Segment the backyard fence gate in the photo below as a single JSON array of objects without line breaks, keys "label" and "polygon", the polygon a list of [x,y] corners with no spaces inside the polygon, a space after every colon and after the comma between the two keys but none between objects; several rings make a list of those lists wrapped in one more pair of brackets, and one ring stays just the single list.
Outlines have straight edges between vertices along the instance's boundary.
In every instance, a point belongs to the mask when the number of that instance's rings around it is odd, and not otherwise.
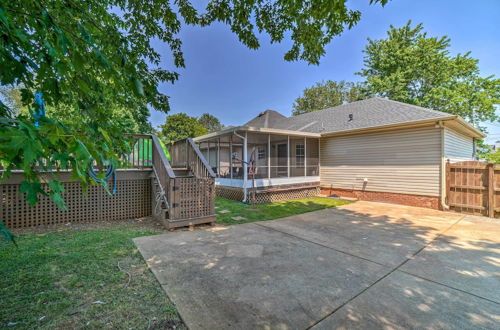
[{"label": "backyard fence gate", "polygon": [[452,211],[467,213],[492,217],[497,217],[500,212],[500,165],[490,163],[475,161],[466,161],[464,162],[452,163],[448,162],[446,165],[446,203]]}]

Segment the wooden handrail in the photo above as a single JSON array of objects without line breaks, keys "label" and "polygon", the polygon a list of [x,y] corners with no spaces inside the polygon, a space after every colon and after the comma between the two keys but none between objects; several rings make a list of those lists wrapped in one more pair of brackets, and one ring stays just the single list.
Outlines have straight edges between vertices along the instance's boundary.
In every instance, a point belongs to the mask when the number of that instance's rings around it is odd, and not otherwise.
[{"label": "wooden handrail", "polygon": [[160,142],[157,136],[156,135],[152,135],[153,147],[153,151],[154,153],[156,150],[156,155],[160,156],[159,157],[159,161],[157,161],[154,156],[153,159],[153,167],[156,163],[156,165],[161,165],[163,166],[158,166],[165,170],[170,178],[175,178],[175,174],[168,160],[167,159]]},{"label": "wooden handrail", "polygon": [[198,147],[194,142],[192,138],[188,138],[187,140],[191,147],[195,152],[198,157],[201,161],[202,163],[205,167],[209,175],[214,178],[216,177],[216,174],[215,174],[203,155],[202,154]]},{"label": "wooden handrail", "polygon": [[185,168],[191,171],[194,176],[198,178],[209,178],[207,177],[215,178],[216,175],[197,146],[191,138],[180,140],[173,143],[168,147],[172,158],[172,163],[174,168]]}]

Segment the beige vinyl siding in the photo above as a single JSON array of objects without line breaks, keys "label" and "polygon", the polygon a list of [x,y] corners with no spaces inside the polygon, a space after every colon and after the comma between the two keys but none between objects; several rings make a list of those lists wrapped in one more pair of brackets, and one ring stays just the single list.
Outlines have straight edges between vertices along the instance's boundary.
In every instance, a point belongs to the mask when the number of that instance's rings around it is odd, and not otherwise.
[{"label": "beige vinyl siding", "polygon": [[[440,129],[433,126],[410,129],[336,137],[322,138],[320,145],[320,177],[322,186],[361,190],[435,196],[439,196],[440,188],[441,140]],[[364,182],[365,177],[368,181]]]},{"label": "beige vinyl siding", "polygon": [[444,134],[444,155],[446,159],[450,159],[451,162],[456,162],[460,161],[473,160],[474,144],[473,138],[459,133],[454,130],[445,127]]}]

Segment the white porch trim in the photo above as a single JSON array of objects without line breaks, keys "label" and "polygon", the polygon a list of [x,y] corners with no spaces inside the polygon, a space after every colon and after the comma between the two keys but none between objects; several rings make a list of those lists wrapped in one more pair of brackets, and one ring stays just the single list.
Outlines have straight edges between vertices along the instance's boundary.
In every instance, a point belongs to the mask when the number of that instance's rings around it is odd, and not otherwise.
[{"label": "white porch trim", "polygon": [[[295,184],[317,182],[321,181],[319,176],[309,176],[305,177],[301,176],[302,177],[293,177],[271,178],[255,179],[255,186],[258,187],[273,186],[289,184]],[[216,178],[214,183],[217,185],[232,187],[240,188],[244,188],[244,179]],[[246,188],[252,188],[252,180],[248,180],[247,183]]]}]

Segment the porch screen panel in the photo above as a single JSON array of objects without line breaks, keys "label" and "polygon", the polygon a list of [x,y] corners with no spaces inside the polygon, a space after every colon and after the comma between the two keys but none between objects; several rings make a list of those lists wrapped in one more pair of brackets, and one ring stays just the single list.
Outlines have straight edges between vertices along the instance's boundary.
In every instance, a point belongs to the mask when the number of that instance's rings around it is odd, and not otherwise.
[{"label": "porch screen panel", "polygon": [[230,178],[231,159],[230,146],[229,142],[224,142],[221,138],[221,141],[219,145],[219,165],[218,176],[222,178]]},{"label": "porch screen panel", "polygon": [[303,137],[290,137],[290,176],[292,177],[305,176],[305,163],[306,165],[305,156],[306,147],[305,145],[305,141]]},{"label": "porch screen panel", "polygon": [[243,140],[235,135],[231,136],[232,142],[231,167],[232,177],[234,179],[243,179]]},{"label": "porch screen panel", "polygon": [[214,173],[218,173],[218,148],[217,150],[218,144],[218,139],[214,139],[209,141],[208,150],[208,157],[207,161],[208,161],[210,166],[214,172]]},{"label": "porch screen panel", "polygon": [[284,135],[270,135],[271,144],[271,148],[270,152],[271,160],[271,166],[270,164],[271,173],[270,178],[284,177],[288,177],[288,136]]},{"label": "porch screen panel", "polygon": [[199,148],[202,154],[207,161],[208,161],[209,157],[208,146],[208,142],[204,141],[206,142],[203,142],[199,143]]},{"label": "porch screen panel", "polygon": [[232,177],[235,179],[243,179],[243,164],[242,160],[243,156],[242,147],[241,145],[234,145],[233,143],[232,150],[232,163],[231,167],[232,173]]},{"label": "porch screen panel", "polygon": [[319,176],[319,140],[315,138],[306,138],[306,172],[307,176]]},{"label": "porch screen panel", "polygon": [[248,179],[251,180],[252,179],[252,175],[251,171],[253,170],[256,179],[267,178],[268,176],[268,134],[248,133],[247,138],[248,150],[248,154],[249,160],[252,160],[254,165],[253,169],[249,167]]}]

